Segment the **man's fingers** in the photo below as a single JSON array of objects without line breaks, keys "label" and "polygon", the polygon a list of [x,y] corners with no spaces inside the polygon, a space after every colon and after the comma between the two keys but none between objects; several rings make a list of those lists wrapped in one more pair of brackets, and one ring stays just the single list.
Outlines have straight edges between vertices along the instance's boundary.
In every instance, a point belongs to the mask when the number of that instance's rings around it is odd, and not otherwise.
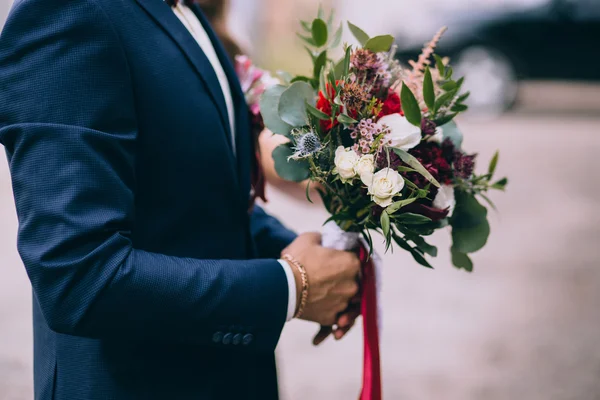
[{"label": "man's fingers", "polygon": [[323,342],[332,332],[333,331],[332,327],[328,326],[321,326],[320,330],[314,338],[313,341],[313,345],[317,346]]},{"label": "man's fingers", "polygon": [[343,328],[344,328],[354,323],[354,322],[361,312],[359,307],[353,307],[348,310],[340,315],[337,321],[337,323],[338,327]]},{"label": "man's fingers", "polygon": [[351,324],[345,327],[336,329],[334,332],[334,338],[337,340],[339,340],[343,338],[347,333],[354,325],[354,319]]}]

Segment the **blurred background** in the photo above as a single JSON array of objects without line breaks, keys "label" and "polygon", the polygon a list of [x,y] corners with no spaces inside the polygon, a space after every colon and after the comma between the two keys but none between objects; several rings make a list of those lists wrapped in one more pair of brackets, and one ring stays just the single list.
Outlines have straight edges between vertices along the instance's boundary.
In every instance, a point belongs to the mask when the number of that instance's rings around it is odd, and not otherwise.
[{"label": "blurred background", "polygon": [[[322,0],[323,6],[336,8],[339,19],[349,19],[372,35],[391,32],[397,36],[400,58],[414,58],[423,44],[443,25],[450,27],[438,52],[452,57],[457,70],[467,75],[473,112],[459,121],[465,134],[465,150],[478,152],[483,165],[498,148],[501,153],[498,174],[511,178],[507,192],[493,195],[500,212],[491,214],[492,235],[487,246],[474,256],[476,270],[471,275],[454,269],[445,250],[435,262],[435,271],[423,269],[404,253],[386,254],[383,287],[384,318],[382,336],[383,383],[385,399],[430,400],[595,400],[600,399],[600,232],[599,196],[600,170],[597,165],[600,148],[600,71],[597,41],[600,36],[600,0],[444,0]],[[7,163],[0,159],[0,400],[32,399],[32,362],[31,289],[16,250],[16,220]],[[356,399],[361,383],[362,333],[360,324],[340,343],[330,339],[317,349],[310,344],[317,327],[297,320],[286,325],[278,349],[282,399]],[[228,23],[235,36],[257,63],[269,68],[302,72],[310,63],[295,36],[298,19],[315,16],[319,0],[233,0]],[[297,231],[317,230],[327,217],[321,209],[270,187],[268,209]],[[440,232],[431,239],[441,250],[449,248],[449,232]],[[0,27],[8,12],[10,0],[0,0]]]}]

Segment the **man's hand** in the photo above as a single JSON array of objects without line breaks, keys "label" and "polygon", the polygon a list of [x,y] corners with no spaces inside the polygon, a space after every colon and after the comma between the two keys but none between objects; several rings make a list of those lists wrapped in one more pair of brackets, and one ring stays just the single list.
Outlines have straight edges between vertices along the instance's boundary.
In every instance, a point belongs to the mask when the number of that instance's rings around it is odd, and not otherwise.
[{"label": "man's hand", "polygon": [[[338,320],[339,314],[347,309],[352,299],[357,295],[359,288],[357,280],[360,269],[360,261],[354,253],[329,249],[321,247],[321,235],[317,233],[308,233],[301,235],[284,250],[281,254],[289,254],[305,267],[310,287],[307,300],[302,319],[316,322],[324,326],[333,326]],[[300,302],[302,285],[300,272],[294,269],[298,297],[297,306]]]}]

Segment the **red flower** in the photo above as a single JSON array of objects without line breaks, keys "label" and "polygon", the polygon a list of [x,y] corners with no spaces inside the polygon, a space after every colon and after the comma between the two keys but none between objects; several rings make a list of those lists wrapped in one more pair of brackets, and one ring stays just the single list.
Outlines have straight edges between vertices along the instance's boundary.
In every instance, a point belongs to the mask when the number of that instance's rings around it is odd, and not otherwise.
[{"label": "red flower", "polygon": [[[326,97],[322,91],[319,91],[319,98],[315,107],[320,111],[330,116],[332,115],[332,105],[330,100]],[[323,132],[327,132],[339,124],[336,118],[333,121],[329,120],[320,120],[321,129]],[[330,99],[334,99],[336,96],[336,90],[327,82],[326,87]],[[336,116],[344,109],[341,106]]]},{"label": "red flower", "polygon": [[378,116],[380,118],[389,115],[397,113],[404,115],[401,108],[401,101],[399,95],[394,91],[390,90],[386,99],[383,103],[382,109]]}]

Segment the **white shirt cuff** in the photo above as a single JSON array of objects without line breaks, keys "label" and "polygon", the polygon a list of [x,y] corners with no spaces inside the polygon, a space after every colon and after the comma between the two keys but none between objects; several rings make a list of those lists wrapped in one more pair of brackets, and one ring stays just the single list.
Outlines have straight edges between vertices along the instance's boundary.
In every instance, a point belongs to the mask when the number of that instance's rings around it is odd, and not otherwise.
[{"label": "white shirt cuff", "polygon": [[288,299],[287,316],[286,321],[289,321],[293,319],[296,307],[297,295],[295,278],[293,273],[292,268],[289,263],[284,260],[278,260],[282,266],[285,272],[288,283],[289,290],[288,291]]}]

